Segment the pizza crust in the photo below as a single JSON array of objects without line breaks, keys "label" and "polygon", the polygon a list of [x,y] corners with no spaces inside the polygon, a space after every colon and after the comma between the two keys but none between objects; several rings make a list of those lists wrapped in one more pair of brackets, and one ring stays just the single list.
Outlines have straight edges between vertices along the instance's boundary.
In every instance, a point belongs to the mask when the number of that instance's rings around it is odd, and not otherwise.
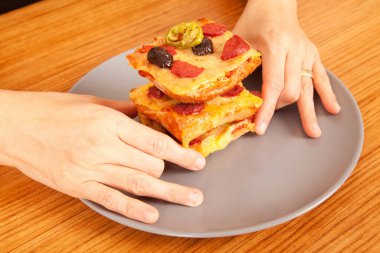
[{"label": "pizza crust", "polygon": [[250,117],[256,113],[262,103],[261,98],[255,96],[245,89],[237,96],[228,98],[222,97],[217,97],[209,101],[205,102],[205,108],[198,114],[185,115],[177,113],[172,107],[179,102],[174,99],[167,97],[160,99],[149,98],[147,94],[149,88],[153,84],[148,84],[134,89],[130,93],[130,97],[136,106],[138,112],[158,122],[176,138],[181,142],[184,147],[189,147],[189,143],[194,139],[200,136],[214,128],[228,123],[242,120]]}]

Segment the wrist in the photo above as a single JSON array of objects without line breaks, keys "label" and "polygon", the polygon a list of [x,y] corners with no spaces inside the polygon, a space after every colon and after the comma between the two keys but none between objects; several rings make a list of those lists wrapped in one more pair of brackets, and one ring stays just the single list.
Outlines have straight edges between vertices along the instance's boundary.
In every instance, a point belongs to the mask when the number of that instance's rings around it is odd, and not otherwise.
[{"label": "wrist", "polygon": [[275,20],[280,19],[284,21],[293,21],[298,22],[297,9],[297,0],[249,0],[247,4],[243,14],[250,19],[255,19]]},{"label": "wrist", "polygon": [[15,163],[13,157],[10,153],[10,146],[13,143],[8,140],[13,137],[11,137],[12,130],[11,129],[13,124],[10,116],[15,112],[12,109],[11,103],[13,96],[17,92],[4,90],[0,90],[0,102],[1,100],[0,107],[0,165],[4,165],[8,166],[15,167]]}]

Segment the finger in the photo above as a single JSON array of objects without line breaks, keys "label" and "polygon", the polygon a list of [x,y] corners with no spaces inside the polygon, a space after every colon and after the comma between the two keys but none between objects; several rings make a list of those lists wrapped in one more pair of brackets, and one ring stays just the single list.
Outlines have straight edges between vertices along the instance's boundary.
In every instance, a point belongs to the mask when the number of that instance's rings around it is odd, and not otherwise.
[{"label": "finger", "polygon": [[250,93],[258,97],[262,98],[262,96],[261,91],[255,90],[251,90]]},{"label": "finger", "polygon": [[116,212],[125,216],[129,218],[147,223],[154,223],[158,220],[159,214],[157,210],[153,207],[141,201],[131,198],[116,190],[104,185],[97,182],[91,181],[85,181],[81,187],[82,193],[81,197],[89,200],[99,204],[112,211]]},{"label": "finger", "polygon": [[322,103],[328,112],[333,113],[331,114],[336,114],[340,112],[341,108],[337,101],[336,97],[332,89],[330,81],[328,77],[325,69],[322,64],[318,56],[318,58],[313,67],[314,83],[315,88],[321,99]]},{"label": "finger", "polygon": [[301,73],[303,54],[299,53],[289,53],[286,59],[285,72],[285,77],[284,88],[280,96],[275,109],[278,109],[291,104],[295,103],[298,99],[300,95],[301,85]]},{"label": "finger", "polygon": [[321,131],[317,121],[314,104],[313,97],[314,90],[312,80],[310,77],[302,77],[302,86],[301,90],[300,97],[297,103],[302,123],[304,129],[306,134],[310,137],[315,138],[319,137],[321,135]]},{"label": "finger", "polygon": [[127,118],[128,122],[125,123],[129,125],[129,127],[122,127],[118,130],[120,139],[129,144],[141,150],[158,158],[166,160],[191,170],[197,170],[201,169],[205,166],[206,162],[205,158],[199,153],[191,149],[186,149],[182,147],[171,138],[165,134],[161,133],[139,123],[133,120]]},{"label": "finger", "polygon": [[130,101],[124,101],[101,99],[103,98],[99,99],[98,104],[114,109],[123,113],[132,118],[136,117],[137,113],[135,105]]},{"label": "finger", "polygon": [[172,183],[166,182],[131,169],[113,165],[108,165],[104,172],[104,178],[100,179],[102,183],[109,185],[116,188],[124,190],[138,196],[144,196],[156,198],[175,203],[190,206],[197,206],[201,204],[203,200],[203,195],[201,191],[196,189]]},{"label": "finger", "polygon": [[263,59],[262,63],[263,75],[263,84],[262,88],[263,104],[258,113],[257,114],[255,122],[257,127],[256,128],[256,133],[260,135],[264,134],[271,119],[274,113],[278,99],[283,89],[284,83],[284,78],[285,60],[286,56],[285,53],[268,51],[269,52],[263,52]]},{"label": "finger", "polygon": [[119,140],[118,139],[114,149],[110,150],[108,157],[111,162],[110,163],[131,168],[135,169],[148,174],[155,177],[159,178],[163,172],[165,164],[163,160],[156,157],[148,154],[137,149]]}]

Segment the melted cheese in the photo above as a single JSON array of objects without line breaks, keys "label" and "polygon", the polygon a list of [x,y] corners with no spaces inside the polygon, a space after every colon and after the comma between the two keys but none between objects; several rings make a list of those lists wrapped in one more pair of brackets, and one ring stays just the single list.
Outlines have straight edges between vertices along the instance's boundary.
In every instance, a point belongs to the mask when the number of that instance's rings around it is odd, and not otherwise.
[{"label": "melted cheese", "polygon": [[[161,68],[149,63],[147,59],[147,53],[140,53],[136,52],[132,54],[138,64],[133,65],[136,68],[150,73],[157,82],[165,86],[165,88],[176,94],[181,95],[195,90],[204,88],[221,78],[225,77],[226,73],[235,69],[252,57],[260,57],[260,53],[252,48],[246,52],[234,58],[224,61],[221,60],[221,56],[225,42],[233,36],[232,32],[228,31],[223,34],[223,35],[211,38],[215,53],[202,56],[194,55],[191,49],[182,49],[176,48],[176,54],[173,56],[174,60],[178,60],[186,62],[198,67],[204,68],[203,72],[195,78],[180,78],[173,74],[169,69]],[[161,45],[163,40],[162,38],[158,38],[155,44],[156,46]]]},{"label": "melted cheese", "polygon": [[190,148],[194,149],[200,153],[205,157],[214,152],[220,150],[224,149],[230,143],[249,131],[254,132],[255,124],[248,119],[239,122],[229,123],[223,125],[209,131],[205,135],[201,142],[195,144],[190,146]]},{"label": "melted cheese", "polygon": [[212,129],[227,123],[242,120],[251,116],[258,110],[262,103],[261,98],[255,96],[245,89],[238,96],[232,97],[218,97],[209,101],[205,102],[205,108],[199,114],[191,115],[183,115],[179,114],[173,110],[173,106],[179,102],[166,96],[161,99],[152,99],[147,96],[148,90],[153,84],[148,84],[141,87],[133,89],[130,94],[131,99],[135,104],[138,111],[157,121],[162,125],[187,147],[191,141]]},{"label": "melted cheese", "polygon": [[[254,132],[254,123],[249,120],[250,119],[247,119],[237,122],[228,123],[213,129],[207,132],[200,137],[201,141],[188,147],[201,153],[205,157],[214,152],[220,150],[224,149],[230,143],[249,131]],[[140,119],[141,123],[154,129],[161,132],[165,133],[166,129],[154,120],[150,119],[145,115],[140,112],[138,115]]]}]

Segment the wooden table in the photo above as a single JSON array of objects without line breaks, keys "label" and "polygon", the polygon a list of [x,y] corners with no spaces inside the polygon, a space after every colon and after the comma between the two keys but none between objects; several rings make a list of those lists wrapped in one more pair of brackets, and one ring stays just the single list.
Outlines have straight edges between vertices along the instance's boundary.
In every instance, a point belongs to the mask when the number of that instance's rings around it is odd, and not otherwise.
[{"label": "wooden table", "polygon": [[[13,251],[104,251],[154,251],[169,252],[174,250],[205,251],[260,251],[339,252],[343,251],[358,252],[380,251],[380,217],[379,213],[380,201],[379,121],[380,91],[380,0],[330,0],[312,1],[300,0],[299,13],[301,23],[306,32],[318,46],[325,65],[343,80],[358,102],[364,119],[365,131],[365,141],[361,158],[354,172],[341,189],[323,204],[304,215],[284,224],[263,231],[239,236],[211,239],[192,239],[165,237],[138,231],[115,223],[97,214],[77,200],[50,189],[29,179],[13,168],[0,167],[0,252]],[[57,0],[40,2],[0,16],[0,89],[65,92],[87,72],[105,60],[141,43],[148,41],[156,34],[164,31],[169,25],[201,17],[208,17],[228,25],[231,29],[244,8],[245,1],[239,0],[234,1],[224,0],[158,1]]]}]

